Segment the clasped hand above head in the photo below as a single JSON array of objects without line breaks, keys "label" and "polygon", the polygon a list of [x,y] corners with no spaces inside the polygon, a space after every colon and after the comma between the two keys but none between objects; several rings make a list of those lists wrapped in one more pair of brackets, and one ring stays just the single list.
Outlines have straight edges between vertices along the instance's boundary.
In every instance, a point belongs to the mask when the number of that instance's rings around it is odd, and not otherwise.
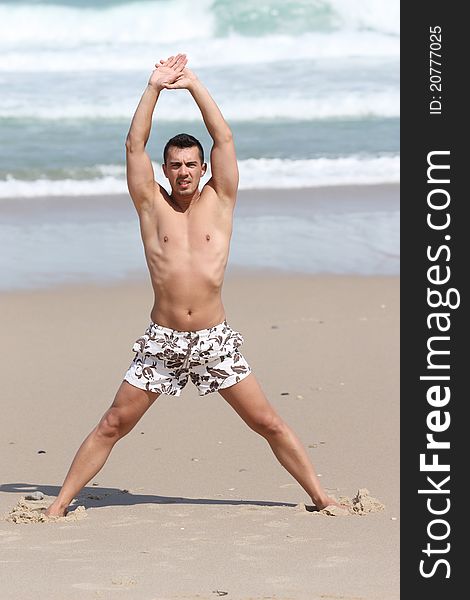
[{"label": "clasped hand above head", "polygon": [[161,60],[155,64],[155,68],[149,80],[149,84],[158,91],[165,89],[188,89],[193,82],[198,78],[186,67],[188,60],[185,54],[178,54],[175,56],[171,56],[165,60]]}]

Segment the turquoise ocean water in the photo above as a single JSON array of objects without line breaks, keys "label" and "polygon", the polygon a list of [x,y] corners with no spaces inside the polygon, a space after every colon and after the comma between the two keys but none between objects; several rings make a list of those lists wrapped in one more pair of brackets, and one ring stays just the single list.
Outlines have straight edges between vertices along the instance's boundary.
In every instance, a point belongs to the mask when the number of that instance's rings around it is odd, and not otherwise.
[{"label": "turquoise ocean water", "polygon": [[[214,0],[102,0],[98,2],[71,0],[0,2],[0,285],[5,289],[63,280],[83,280],[90,276],[117,277],[121,235],[135,243],[135,219],[107,215],[108,246],[117,268],[97,269],[101,220],[92,216],[61,224],[74,227],[74,241],[90,254],[75,270],[72,256],[55,264],[57,217],[43,212],[38,220],[38,200],[46,196],[72,196],[77,215],[84,196],[125,193],[124,164],[124,140],[134,111],[155,61],[179,51],[187,52],[191,65],[215,97],[235,133],[241,176],[240,189],[273,188],[301,188],[340,185],[395,183],[399,181],[399,2],[383,0],[300,0],[294,1]],[[336,272],[398,272],[398,209],[376,205],[360,218],[344,209],[344,232],[335,220],[334,243],[322,252],[338,252],[341,240],[353,232],[359,242],[382,232],[382,244],[395,260],[380,268],[368,263],[334,260]],[[209,151],[210,143],[196,108],[185,90],[161,94],[149,147],[159,182],[161,150],[168,137],[183,130],[198,136]],[[253,229],[270,241],[284,222],[269,214],[264,221],[243,212],[243,237]],[[286,207],[290,231],[303,247],[301,254],[311,252],[304,218],[297,219],[292,204]],[[1,219],[4,199],[32,208],[15,221],[11,211]],[[261,265],[291,268],[274,250]],[[44,267],[27,268],[32,244],[43,258]],[[231,263],[246,265],[250,253],[239,252],[234,243]],[[129,270],[141,268],[139,256]],[[22,261],[21,278],[14,273]],[[97,229],[94,235],[82,219]]]}]

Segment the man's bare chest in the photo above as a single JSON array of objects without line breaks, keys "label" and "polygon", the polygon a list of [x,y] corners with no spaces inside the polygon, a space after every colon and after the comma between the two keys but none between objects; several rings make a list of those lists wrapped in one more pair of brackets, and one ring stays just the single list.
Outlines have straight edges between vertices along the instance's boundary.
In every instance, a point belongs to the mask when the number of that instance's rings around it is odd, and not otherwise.
[{"label": "man's bare chest", "polygon": [[197,206],[184,213],[173,210],[166,205],[157,210],[141,224],[142,235],[144,244],[155,246],[165,249],[181,250],[185,249],[205,251],[214,250],[228,245],[231,236],[232,226],[232,217],[231,212],[221,210],[217,207],[213,208],[208,202],[207,205]]}]

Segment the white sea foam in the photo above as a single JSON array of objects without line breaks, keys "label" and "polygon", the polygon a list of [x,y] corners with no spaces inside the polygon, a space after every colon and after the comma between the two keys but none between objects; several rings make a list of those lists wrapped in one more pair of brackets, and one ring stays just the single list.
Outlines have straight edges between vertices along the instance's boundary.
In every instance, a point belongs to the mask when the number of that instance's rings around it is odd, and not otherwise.
[{"label": "white sea foam", "polygon": [[70,179],[54,180],[45,178],[41,178],[34,180],[23,180],[10,177],[3,181],[0,181],[0,198],[19,197],[31,198],[34,197],[57,196],[72,196],[116,194],[125,193],[127,190],[126,184],[123,178],[109,176],[107,177],[85,180]]},{"label": "white sea foam", "polygon": [[325,158],[299,160],[281,159],[249,159],[240,161],[240,189],[291,188],[315,187],[350,184],[395,183],[399,182],[400,161],[398,156],[364,157],[349,156],[351,157],[333,159]]},{"label": "white sea foam", "polygon": [[193,0],[161,0],[122,3],[99,7],[99,2],[64,6],[46,3],[29,4],[21,2],[0,5],[0,72],[99,71],[149,70],[158,59],[180,51],[186,52],[195,68],[266,63],[288,60],[321,60],[327,58],[370,57],[399,57],[399,2],[395,0],[332,0],[320,2],[285,2],[273,0],[264,4],[247,0],[240,4],[213,0],[198,0],[196,10]]},{"label": "white sea foam", "polygon": [[[14,4],[0,4],[0,39],[3,46],[28,45],[77,48],[84,45],[121,43],[127,44],[144,42],[148,44],[181,43],[189,40],[225,37],[232,32],[243,33],[245,37],[263,36],[272,33],[286,33],[295,38],[306,31],[365,30],[397,36],[399,32],[399,2],[395,0],[334,0],[319,2],[285,2],[281,0],[272,0],[264,6],[255,1],[239,3],[204,0],[198,0],[196,5],[192,0],[159,0],[121,3],[109,6],[99,6],[99,2],[83,5],[28,4],[20,1]],[[271,15],[265,14],[271,4]]]},{"label": "white sea foam", "polygon": [[348,27],[372,29],[383,32],[398,35],[400,31],[400,2],[392,0],[362,0],[359,2],[356,0],[330,0],[330,3],[340,17],[343,27]]},{"label": "white sea foam", "polygon": [[[196,11],[192,0],[166,0],[112,4],[78,0],[67,5],[18,2],[0,5],[0,77],[5,87],[0,103],[0,118],[43,119],[118,118],[129,119],[135,109],[137,89],[141,89],[156,60],[178,51],[187,52],[192,67],[202,76],[230,120],[350,117],[399,116],[397,70],[399,53],[398,20],[399,2],[384,0],[365,0],[358,5],[354,0],[323,0],[319,2],[270,0],[265,3],[247,0],[240,4],[222,0],[200,0]],[[173,121],[186,121],[200,118],[196,108],[181,101],[175,94],[170,107],[159,106],[159,117]],[[27,72],[32,78],[30,89],[26,83]],[[286,73],[289,84],[282,86]],[[253,33],[256,24],[260,35]],[[78,86],[74,90],[75,73]]]},{"label": "white sea foam", "polygon": [[372,32],[341,31],[327,34],[321,32],[300,34],[296,38],[284,35],[271,35],[261,38],[247,38],[234,34],[228,37],[190,40],[172,42],[150,40],[142,45],[142,38],[133,42],[118,43],[114,40],[108,43],[98,42],[92,45],[73,47],[54,44],[13,46],[0,47],[0,72],[69,72],[73,64],[73,71],[150,71],[157,60],[179,51],[186,52],[190,59],[190,66],[194,68],[237,65],[245,65],[286,61],[293,55],[299,60],[347,59],[360,57],[367,58],[399,58],[399,39]]},{"label": "white sea foam", "polygon": [[[304,160],[262,159],[249,159],[239,161],[240,179],[240,189],[298,188],[328,186],[351,184],[398,183],[399,179],[399,156],[384,156],[382,157],[352,157],[332,159],[323,158]],[[30,181],[16,179],[11,176],[0,182],[0,198],[17,197],[70,196],[117,194],[127,193],[124,165],[102,165],[96,168],[102,173],[102,177],[86,179],[69,178],[58,180],[43,178]],[[161,166],[154,164],[155,177],[162,185],[167,186],[167,182],[161,172]],[[208,181],[209,172],[201,183]]]},{"label": "white sea foam", "polygon": [[120,42],[129,43],[142,41],[163,43],[171,41],[181,42],[187,39],[204,38],[211,36],[214,30],[214,22],[210,7],[213,0],[198,0],[198,10],[194,10],[194,2],[190,0],[177,0],[162,2],[131,2],[106,8],[94,7],[63,6],[51,4],[25,4],[18,2],[16,6],[9,4],[0,4],[0,37],[3,45],[27,44],[74,47],[86,44],[99,44]]},{"label": "white sea foam", "polygon": [[[379,90],[351,90],[323,92],[323,96],[313,97],[300,97],[287,94],[268,97],[247,97],[236,93],[219,97],[218,103],[226,119],[230,122],[275,119],[310,120],[348,117],[359,118],[374,116],[381,117],[398,117],[400,107],[399,90],[390,87]],[[38,97],[36,102],[21,101],[0,103],[0,118],[37,119],[51,121],[66,119],[120,119],[128,121],[135,110],[136,100],[135,96],[106,97],[104,93],[99,98],[72,98],[66,102],[48,96]],[[162,99],[158,108],[158,121],[191,122],[200,121],[200,113],[197,107],[187,96],[180,92],[171,97],[171,102]]]}]

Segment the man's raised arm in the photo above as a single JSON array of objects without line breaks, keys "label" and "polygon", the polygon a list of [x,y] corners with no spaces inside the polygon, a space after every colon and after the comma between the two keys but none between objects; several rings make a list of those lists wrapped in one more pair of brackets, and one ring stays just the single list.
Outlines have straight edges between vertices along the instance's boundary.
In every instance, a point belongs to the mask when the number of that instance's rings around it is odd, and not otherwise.
[{"label": "man's raised arm", "polygon": [[151,160],[145,149],[150,135],[153,113],[160,93],[166,84],[171,84],[180,76],[186,64],[187,60],[183,53],[169,58],[157,65],[151,76],[134,115],[126,140],[126,160],[128,189],[137,209],[153,199],[155,190],[154,174]]},{"label": "man's raised arm", "polygon": [[235,201],[238,185],[238,167],[232,133],[220,110],[208,91],[193,72],[186,67],[175,83],[163,85],[164,89],[188,89],[200,110],[207,129],[213,141],[211,152],[211,180],[205,185],[211,185],[222,199]]}]

